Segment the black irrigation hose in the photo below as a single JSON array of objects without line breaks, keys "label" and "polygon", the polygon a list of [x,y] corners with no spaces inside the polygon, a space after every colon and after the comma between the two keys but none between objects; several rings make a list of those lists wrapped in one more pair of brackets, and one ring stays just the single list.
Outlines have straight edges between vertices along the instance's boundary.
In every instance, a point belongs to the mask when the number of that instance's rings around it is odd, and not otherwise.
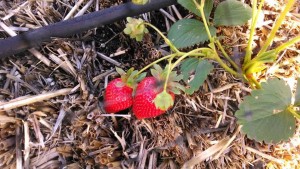
[{"label": "black irrigation hose", "polygon": [[135,16],[143,13],[148,12],[155,10],[175,4],[176,4],[176,0],[151,0],[150,2],[144,5],[135,5],[130,2],[95,12],[71,19],[63,21],[40,28],[12,37],[6,39],[0,40],[0,59],[25,51],[27,49],[38,46],[43,42],[48,42],[52,40],[50,39],[56,37],[61,38],[65,38],[78,33],[94,28],[120,20],[125,18],[128,16]]}]

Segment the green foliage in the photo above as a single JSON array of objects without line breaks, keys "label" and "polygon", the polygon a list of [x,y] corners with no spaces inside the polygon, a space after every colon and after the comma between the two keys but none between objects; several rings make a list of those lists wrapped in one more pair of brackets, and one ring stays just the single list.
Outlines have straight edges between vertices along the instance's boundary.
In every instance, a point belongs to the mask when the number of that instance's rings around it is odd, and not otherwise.
[{"label": "green foliage", "polygon": [[218,26],[220,25],[229,26],[233,26],[245,24],[250,18],[251,20],[252,12],[250,5],[249,7],[248,5],[236,0],[228,0],[221,2],[217,7],[215,12],[214,23],[214,24]]},{"label": "green foliage", "polygon": [[[198,16],[201,17],[201,12],[200,14],[199,8],[198,10],[193,1],[194,0],[178,0],[178,3],[182,6],[188,10],[192,12]],[[213,0],[205,0],[204,11],[207,21],[209,17],[213,7]],[[197,0],[198,3],[201,3],[199,2],[201,1]]]},{"label": "green foliage", "polygon": [[[170,39],[173,44],[178,48],[182,48],[194,45],[199,43],[203,43],[208,40],[209,40],[208,36],[205,31],[205,28],[203,23],[197,20],[193,19],[182,19],[177,22],[173,24],[168,33],[168,39]],[[216,29],[212,26],[209,27],[210,30],[212,35],[215,36],[216,34]]]},{"label": "green foliage", "polygon": [[235,115],[238,119],[239,124],[243,125],[242,131],[250,138],[252,138],[258,141],[264,141],[268,143],[277,143],[281,141],[286,140],[293,135],[295,128],[295,120],[292,114],[288,112],[288,109],[291,104],[291,100],[292,96],[290,88],[283,80],[276,79],[272,79],[267,81],[267,83],[263,83],[261,89],[252,91],[251,95],[245,97],[238,110]]},{"label": "green foliage", "polygon": [[[139,72],[133,71],[131,78],[152,66],[155,68],[151,70],[152,75],[164,83],[164,91],[157,96],[154,101],[157,106],[166,109],[174,104],[172,97],[168,92],[179,94],[183,91],[188,94],[192,94],[199,89],[213,68],[213,65],[208,61],[203,59],[210,59],[215,61],[228,72],[237,77],[242,77],[250,84],[253,89],[251,95],[245,97],[243,103],[240,104],[239,109],[235,114],[239,124],[243,126],[242,131],[250,138],[269,143],[276,143],[286,140],[293,135],[295,128],[295,117],[300,119],[300,113],[294,108],[300,105],[300,79],[298,79],[298,84],[293,96],[290,88],[283,80],[275,79],[269,80],[265,83],[260,84],[253,74],[262,71],[267,68],[266,63],[272,63],[277,59],[279,52],[285,49],[289,46],[300,41],[300,36],[296,37],[272,50],[266,50],[272,45],[275,35],[288,11],[290,10],[295,0],[287,1],[287,4],[274,25],[266,42],[256,56],[253,56],[252,46],[255,27],[259,12],[261,11],[263,3],[260,3],[258,9],[256,9],[257,0],[252,1],[253,9],[248,5],[236,0],[226,0],[219,3],[214,14],[214,18],[210,19],[211,12],[213,7],[213,0],[177,0],[179,4],[195,14],[199,20],[193,19],[182,19],[172,25],[168,33],[168,38],[154,26],[139,19],[128,18],[128,23],[124,32],[134,38],[138,41],[142,40],[144,33],[148,32],[144,25],[149,26],[159,33],[159,34],[170,47],[172,54],[163,57],[148,65]],[[234,26],[244,24],[253,17],[250,30],[250,35],[243,65],[239,66],[226,52],[221,43],[216,36],[216,28],[213,26]],[[183,48],[206,42],[209,40],[208,47],[201,47],[185,52],[179,50],[179,48]],[[168,65],[163,69],[155,63],[168,59]],[[181,73],[179,76],[176,71],[171,71],[179,65]],[[178,82],[182,79],[186,82],[187,88]],[[292,102],[294,96],[295,100],[294,105]],[[121,75],[125,72],[118,71]],[[223,62],[224,58],[228,62]],[[178,58],[173,62],[175,57]],[[208,22],[213,20],[213,23]]]},{"label": "green foliage", "polygon": [[[172,25],[171,29],[169,30],[168,37],[175,46],[175,47],[180,48],[188,47],[196,44],[203,43],[209,39],[203,23],[197,20],[191,19],[181,19]],[[251,8],[247,5],[241,2],[234,0],[226,0],[218,5],[215,15],[214,22],[217,25],[224,25],[228,26],[241,25],[246,23],[251,17],[251,12],[252,14]],[[188,10],[201,17],[200,11],[194,3],[194,0],[178,0],[178,3]],[[213,0],[205,0],[204,9],[204,13],[207,21],[208,20],[213,7]],[[212,25],[208,27],[212,37],[216,36],[216,29]],[[198,0],[199,5],[202,2]]]},{"label": "green foliage", "polygon": [[[205,60],[201,59],[193,58],[189,58],[182,62],[180,70],[181,70],[183,76],[183,80],[188,83],[190,88],[189,88],[184,91],[188,94],[192,94],[196,91],[199,90],[200,86],[202,86],[209,73],[212,71],[213,67],[213,65],[209,62]],[[189,81],[190,75],[193,74],[194,72],[194,77],[193,79]]]},{"label": "green foliage", "polygon": [[285,141],[289,139],[294,134],[295,130],[295,119],[292,114],[286,111],[284,111],[253,121],[251,121],[243,125],[242,130],[243,132],[247,134],[248,138],[253,139],[257,141],[263,141],[267,143],[278,143],[281,141]]}]

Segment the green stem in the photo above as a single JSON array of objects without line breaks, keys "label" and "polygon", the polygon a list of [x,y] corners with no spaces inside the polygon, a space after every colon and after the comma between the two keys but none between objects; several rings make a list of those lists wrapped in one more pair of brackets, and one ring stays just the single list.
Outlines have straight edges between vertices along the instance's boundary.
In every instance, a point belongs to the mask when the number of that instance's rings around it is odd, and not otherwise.
[{"label": "green stem", "polygon": [[167,89],[168,82],[170,74],[172,70],[171,68],[172,64],[171,61],[172,63],[172,58],[171,58],[167,61],[169,61],[168,68],[168,72],[166,76],[166,80],[164,84],[164,91],[168,90]]},{"label": "green stem", "polygon": [[166,59],[176,57],[174,56],[178,56],[178,55],[176,52],[175,54],[171,54],[163,57],[149,64],[138,72],[136,76],[137,76],[141,73],[145,71],[145,70],[149,68],[155,64]]},{"label": "green stem", "polygon": [[149,26],[153,29],[159,34],[161,34],[159,35],[163,38],[167,45],[169,45],[172,50],[177,53],[181,52],[174,46],[174,45],[161,31],[151,24],[149,23],[143,23],[148,26]]},{"label": "green stem", "polygon": [[239,70],[239,68],[236,63],[232,60],[226,52],[223,47],[219,41],[220,40],[216,40],[216,43],[219,49],[220,49],[224,56],[236,70]]},{"label": "green stem", "polygon": [[300,119],[300,114],[295,111],[293,106],[289,106],[288,109],[289,112],[293,114],[296,118]]},{"label": "green stem", "polygon": [[275,23],[275,24],[270,33],[269,36],[261,49],[257,55],[258,56],[259,56],[264,53],[271,44],[272,43],[274,38],[275,38],[276,33],[281,25],[281,24],[285,18],[285,17],[289,11],[290,9],[293,5],[295,1],[296,0],[289,0],[286,5],[284,9],[280,14]]},{"label": "green stem", "polygon": [[193,0],[194,3],[198,10],[200,10],[201,15],[206,31],[209,38],[210,42],[213,42],[213,40],[209,29],[208,26],[204,12],[204,0],[201,0],[201,5],[200,5],[195,1],[197,0]]},{"label": "green stem", "polygon": [[259,6],[258,11],[256,8],[257,4],[257,0],[253,0],[252,11],[252,21],[250,30],[250,34],[247,47],[244,61],[244,64],[250,61],[251,60],[252,50],[252,44],[254,36],[257,20],[258,20],[260,12],[264,3],[264,0],[261,1]]},{"label": "green stem", "polygon": [[290,46],[300,41],[300,36],[298,36],[292,39],[287,42],[284,43],[275,49],[276,52],[278,53]]},{"label": "green stem", "polygon": [[[247,78],[249,81],[252,88],[261,89],[261,84],[254,78],[252,74],[249,76],[248,74]],[[255,84],[255,88],[251,83],[251,82]]]},{"label": "green stem", "polygon": [[239,76],[239,74],[235,71],[229,67],[224,63],[222,59],[220,59],[220,58],[217,54],[215,58],[214,56],[215,61],[217,61],[221,66],[222,67],[227,71],[233,75],[235,76]]},{"label": "green stem", "polygon": [[[204,11],[204,7],[205,1],[203,0],[201,0],[201,4],[200,5],[195,1],[197,0],[193,0],[194,3],[198,10],[200,10],[201,15],[206,31],[210,41],[213,46],[211,47],[214,49],[214,53],[217,55],[214,58],[224,69],[235,76],[236,76],[239,74],[233,70],[224,63],[220,58],[215,48],[215,46],[214,41],[211,35],[211,33],[208,26],[208,23],[207,23]],[[217,44],[220,49],[226,58],[234,67],[234,68],[238,70],[238,67],[231,59],[227,54],[224,49],[223,49],[221,44],[217,42]]]},{"label": "green stem", "polygon": [[191,55],[196,53],[200,51],[207,50],[212,50],[208,48],[198,48],[196,49],[195,49],[187,53],[186,53],[179,58],[173,65],[172,63],[171,70],[171,71],[184,59],[189,56],[191,56]]}]

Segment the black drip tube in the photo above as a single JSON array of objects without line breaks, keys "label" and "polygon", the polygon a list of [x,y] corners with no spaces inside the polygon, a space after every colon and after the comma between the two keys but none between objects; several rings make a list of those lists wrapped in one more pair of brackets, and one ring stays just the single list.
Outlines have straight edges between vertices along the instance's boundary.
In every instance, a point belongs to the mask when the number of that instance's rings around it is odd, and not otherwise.
[{"label": "black drip tube", "polygon": [[143,13],[148,12],[155,10],[175,4],[176,4],[176,0],[151,0],[150,2],[144,5],[135,5],[131,2],[108,8],[95,12],[90,13],[82,16],[67,20],[56,23],[43,27],[12,37],[0,40],[0,59],[22,52],[30,48],[35,47],[39,45],[43,42],[48,42],[52,40],[50,39],[55,37],[60,38],[64,38],[69,37],[74,34],[79,33],[91,29],[123,19],[129,16],[135,16]]}]

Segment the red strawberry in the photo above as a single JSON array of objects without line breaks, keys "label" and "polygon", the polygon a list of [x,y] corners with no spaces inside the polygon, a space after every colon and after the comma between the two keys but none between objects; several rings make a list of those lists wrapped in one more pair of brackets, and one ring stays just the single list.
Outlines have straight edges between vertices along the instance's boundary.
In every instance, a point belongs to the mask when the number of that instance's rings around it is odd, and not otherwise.
[{"label": "red strawberry", "polygon": [[[137,87],[133,102],[133,112],[138,119],[148,118],[155,117],[164,113],[167,110],[163,110],[157,107],[154,102],[155,99],[158,94],[162,93],[163,89],[163,83],[155,78],[156,77],[147,77],[139,83]],[[175,96],[172,92],[169,92],[172,98],[173,103],[174,102]],[[166,109],[173,107],[171,106]]]},{"label": "red strawberry", "polygon": [[105,91],[104,98],[104,108],[107,113],[114,113],[128,108],[131,107],[133,99],[132,95],[133,89],[125,84],[122,80],[121,78],[117,78],[108,83],[107,87]]},{"label": "red strawberry", "polygon": [[104,108],[107,113],[115,113],[119,111],[124,110],[132,106],[133,100],[133,91],[135,87],[137,84],[137,82],[144,78],[146,74],[145,73],[143,74],[137,75],[138,71],[134,71],[133,68],[128,70],[129,71],[125,72],[122,69],[116,68],[117,72],[121,75],[121,78],[119,78],[115,79],[108,83],[107,87],[104,94]]}]

